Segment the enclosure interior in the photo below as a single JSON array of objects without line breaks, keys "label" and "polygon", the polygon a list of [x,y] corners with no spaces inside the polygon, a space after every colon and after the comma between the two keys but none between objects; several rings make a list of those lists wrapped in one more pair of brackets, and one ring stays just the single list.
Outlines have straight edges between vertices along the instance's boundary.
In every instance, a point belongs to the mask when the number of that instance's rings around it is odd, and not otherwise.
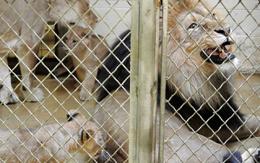
[{"label": "enclosure interior", "polygon": [[[54,35],[54,32],[62,33],[64,32],[58,24],[53,25],[53,22],[48,22],[49,26],[47,27],[44,39],[49,48],[41,44],[38,56],[45,58],[44,63],[48,68],[49,73],[43,65],[39,65],[35,73],[38,79],[34,80],[34,84],[39,86],[43,89],[45,96],[44,100],[39,102],[27,102],[23,100],[15,104],[5,105],[0,105],[0,124],[1,128],[13,129],[24,128],[31,128],[52,123],[61,123],[66,121],[66,112],[71,109],[80,109],[84,114],[88,116],[89,112],[93,112],[95,109],[93,100],[87,101],[80,100],[79,95],[81,85],[74,68],[69,57],[64,60],[65,53],[63,49],[58,37]],[[244,113],[248,113],[260,116],[260,52],[259,48],[260,44],[260,8],[259,1],[255,0],[247,0],[238,2],[238,0],[230,1],[209,0],[210,3],[224,15],[226,21],[231,25],[233,32],[235,32],[238,38],[236,53],[242,64],[239,68],[239,75],[236,76],[237,83],[234,87],[236,91],[236,100]],[[115,1],[113,0],[90,0],[90,4],[91,8],[98,17],[99,21],[94,30],[98,34],[104,37],[108,44],[108,47],[112,45],[114,41],[118,39],[119,35],[126,30],[131,28],[131,2],[126,0]],[[20,85],[15,75],[12,75],[13,87],[19,96],[20,94]],[[13,57],[9,57],[10,63],[16,64],[17,62]],[[19,76],[19,70],[17,67],[14,72]]]}]

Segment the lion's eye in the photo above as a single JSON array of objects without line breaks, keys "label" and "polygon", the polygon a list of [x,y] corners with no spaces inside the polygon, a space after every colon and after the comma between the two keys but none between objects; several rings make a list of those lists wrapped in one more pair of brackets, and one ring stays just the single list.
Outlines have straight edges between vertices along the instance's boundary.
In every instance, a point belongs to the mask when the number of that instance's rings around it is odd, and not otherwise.
[{"label": "lion's eye", "polygon": [[196,23],[192,23],[188,28],[188,29],[192,29],[198,27],[198,24]]}]

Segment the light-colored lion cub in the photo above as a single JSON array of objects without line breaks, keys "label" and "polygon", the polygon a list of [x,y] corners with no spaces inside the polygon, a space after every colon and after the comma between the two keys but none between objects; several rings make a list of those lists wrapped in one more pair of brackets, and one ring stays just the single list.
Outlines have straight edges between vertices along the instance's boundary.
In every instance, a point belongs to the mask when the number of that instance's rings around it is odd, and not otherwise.
[{"label": "light-colored lion cub", "polygon": [[108,46],[105,40],[102,36],[88,33],[89,31],[81,27],[77,26],[76,26],[69,31],[66,36],[66,43],[69,49],[65,48],[72,57],[73,63],[76,69],[77,74],[79,78],[82,82],[82,85],[80,93],[80,99],[82,100],[86,100],[90,97],[92,92],[94,92],[95,79],[97,72],[98,68],[108,53]]},{"label": "light-colored lion cub", "polygon": [[83,115],[76,111],[72,109],[67,115],[68,122],[61,124],[51,124],[43,126],[39,128],[31,129],[20,129],[11,131],[0,129],[0,139],[1,143],[0,150],[0,159],[9,162],[61,162],[65,161],[72,160],[76,162],[89,162],[94,159],[98,158],[102,152],[104,147],[104,141],[103,134],[98,128],[95,123],[87,120]]}]

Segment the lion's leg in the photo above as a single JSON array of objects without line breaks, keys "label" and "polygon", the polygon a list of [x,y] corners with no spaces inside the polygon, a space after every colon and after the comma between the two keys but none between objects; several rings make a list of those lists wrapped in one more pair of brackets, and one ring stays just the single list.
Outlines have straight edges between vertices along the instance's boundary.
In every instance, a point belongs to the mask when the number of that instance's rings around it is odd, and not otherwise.
[{"label": "lion's leg", "polygon": [[[87,100],[89,100],[91,98],[91,94],[93,90],[95,83],[95,78],[97,74],[98,64],[97,59],[92,55],[96,55],[92,53],[88,52],[86,52],[86,53],[71,57],[73,58],[73,61],[74,67],[80,68],[82,72],[80,73],[84,72],[85,73],[83,76],[84,78],[82,82],[80,93],[80,99],[84,101]],[[79,62],[79,61],[83,61],[84,62]]]},{"label": "lion's leg", "polygon": [[176,160],[181,160],[178,162],[188,162],[197,163],[202,161],[207,160],[206,162],[221,162],[224,156],[229,153],[229,152],[225,146],[217,143],[203,136],[189,130],[189,128],[185,125],[184,125],[182,120],[175,116],[173,116],[171,112],[165,111],[165,117],[166,121],[165,122],[165,144],[164,146],[165,154],[164,158],[170,162],[176,162]]},{"label": "lion's leg", "polygon": [[18,102],[18,97],[14,91],[11,84],[11,77],[9,69],[7,63],[6,57],[4,56],[0,58],[0,102],[4,104],[7,104],[14,103]]},{"label": "lion's leg", "polygon": [[40,88],[36,87],[34,88],[32,84],[31,76],[35,67],[36,59],[33,52],[32,51],[27,45],[23,44],[19,47],[17,54],[19,55],[20,66],[22,77],[21,83],[22,85],[21,90],[23,94],[26,101],[33,102],[42,101],[44,97],[44,93],[43,92]]},{"label": "lion's leg", "polygon": [[95,78],[97,74],[97,70],[96,66],[90,66],[92,67],[86,66],[88,67],[85,73],[85,78],[82,83],[82,86],[80,92],[80,99],[84,101],[85,100],[89,100],[91,97],[91,93],[93,92],[95,85],[94,87],[95,83]]}]

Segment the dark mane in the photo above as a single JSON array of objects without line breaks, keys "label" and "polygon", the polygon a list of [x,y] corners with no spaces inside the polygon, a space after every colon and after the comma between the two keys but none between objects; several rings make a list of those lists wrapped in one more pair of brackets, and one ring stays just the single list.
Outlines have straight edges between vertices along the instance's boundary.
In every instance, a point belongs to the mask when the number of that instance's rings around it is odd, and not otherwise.
[{"label": "dark mane", "polygon": [[97,75],[97,79],[96,83],[98,86],[97,93],[97,101],[101,101],[110,93],[116,90],[117,89],[123,88],[128,91],[129,91],[130,85],[130,52],[131,46],[130,42],[131,38],[130,30],[127,30],[119,36],[119,38],[112,46],[111,50],[107,56],[109,56],[98,70]]}]

